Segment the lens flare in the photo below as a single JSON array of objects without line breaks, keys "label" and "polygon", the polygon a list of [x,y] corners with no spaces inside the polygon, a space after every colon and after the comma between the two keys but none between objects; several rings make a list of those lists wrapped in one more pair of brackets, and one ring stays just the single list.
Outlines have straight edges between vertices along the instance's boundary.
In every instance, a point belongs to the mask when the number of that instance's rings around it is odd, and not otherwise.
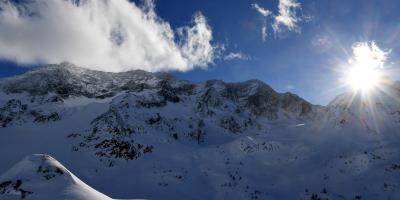
[{"label": "lens flare", "polygon": [[382,69],[385,62],[389,53],[381,49],[373,42],[365,43],[356,43],[353,47],[353,57],[349,61],[349,65],[345,73],[346,85],[350,86],[354,91],[368,92],[375,88],[379,86],[382,75]]},{"label": "lens flare", "polygon": [[377,69],[366,67],[354,67],[348,71],[346,81],[347,83],[353,90],[358,91],[367,92],[373,89],[379,85],[381,76],[381,72]]}]

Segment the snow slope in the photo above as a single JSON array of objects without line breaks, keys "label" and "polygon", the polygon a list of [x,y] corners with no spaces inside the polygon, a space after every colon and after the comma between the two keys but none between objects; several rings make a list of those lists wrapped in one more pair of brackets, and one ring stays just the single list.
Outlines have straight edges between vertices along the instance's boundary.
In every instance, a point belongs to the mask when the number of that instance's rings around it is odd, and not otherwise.
[{"label": "snow slope", "polygon": [[39,154],[35,154],[26,157],[15,165],[13,167],[0,177],[0,192],[3,196],[2,199],[37,199],[46,200],[63,199],[86,200],[110,200],[112,199],[95,190],[83,182],[68,170],[61,164],[53,158],[47,155]]},{"label": "snow slope", "polygon": [[388,84],[384,92],[378,92],[375,99],[368,100],[351,94],[342,94],[326,107],[313,105],[294,94],[277,92],[261,81],[251,80],[239,83],[227,83],[217,80],[211,80],[198,84],[175,79],[167,74],[154,74],[141,71],[118,73],[108,73],[86,70],[67,63],[39,68],[20,76],[0,80],[1,93],[0,98],[0,175],[23,157],[38,152],[53,155],[85,182],[113,198],[181,199],[400,199],[400,164],[398,131],[400,127],[400,89],[398,81]]}]

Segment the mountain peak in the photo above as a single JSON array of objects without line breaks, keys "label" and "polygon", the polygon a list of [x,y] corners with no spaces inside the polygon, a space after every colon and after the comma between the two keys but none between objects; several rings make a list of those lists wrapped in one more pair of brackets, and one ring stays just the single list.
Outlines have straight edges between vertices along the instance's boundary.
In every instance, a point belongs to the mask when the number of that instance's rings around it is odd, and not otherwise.
[{"label": "mountain peak", "polygon": [[0,196],[12,199],[18,199],[18,197],[22,199],[40,199],[44,200],[57,199],[74,199],[78,200],[107,199],[112,199],[90,187],[83,182],[69,171],[60,163],[55,159],[48,155],[42,154],[34,154],[26,157],[15,165],[0,177]]},{"label": "mountain peak", "polygon": [[[29,177],[36,176],[35,172],[39,173],[44,172],[48,173],[42,176],[46,179],[50,179],[53,178],[57,175],[65,175],[71,177],[70,172],[61,164],[56,160],[49,155],[41,154],[33,154],[26,157],[18,163],[1,177],[4,179],[11,178],[17,176],[24,176]],[[51,174],[50,172],[55,172]],[[72,183],[74,181],[71,179]]]}]

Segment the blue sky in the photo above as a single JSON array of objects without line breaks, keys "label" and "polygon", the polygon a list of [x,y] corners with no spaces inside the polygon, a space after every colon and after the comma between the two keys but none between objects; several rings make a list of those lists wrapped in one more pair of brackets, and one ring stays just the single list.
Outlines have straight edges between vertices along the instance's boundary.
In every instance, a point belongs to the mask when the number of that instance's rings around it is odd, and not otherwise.
[{"label": "blue sky", "polygon": [[[173,30],[191,23],[194,13],[201,12],[204,16],[212,30],[212,45],[217,46],[224,46],[224,51],[213,60],[214,64],[208,64],[207,67],[197,68],[184,72],[172,71],[177,77],[199,82],[211,79],[220,79],[230,82],[242,81],[250,79],[259,79],[270,85],[279,92],[289,91],[297,94],[315,104],[326,104],[344,89],[337,89],[341,74],[336,70],[351,57],[353,44],[359,42],[369,42],[374,41],[380,48],[390,52],[384,66],[396,80],[400,79],[400,74],[398,68],[399,63],[400,15],[400,2],[395,0],[299,0],[300,6],[296,15],[300,20],[297,24],[298,30],[290,30],[284,27],[282,32],[276,34],[271,27],[275,18],[262,16],[252,5],[256,4],[277,16],[279,12],[279,0],[181,0],[156,0],[155,5],[155,11],[159,17],[169,23]],[[19,62],[14,62],[12,58],[3,58],[0,62],[0,77],[9,76],[21,73],[28,69]],[[241,53],[246,59],[236,59],[228,60],[222,58],[230,53]],[[261,31],[263,26],[267,27],[267,36],[263,42]],[[28,63],[27,66],[36,66],[38,63]]]}]

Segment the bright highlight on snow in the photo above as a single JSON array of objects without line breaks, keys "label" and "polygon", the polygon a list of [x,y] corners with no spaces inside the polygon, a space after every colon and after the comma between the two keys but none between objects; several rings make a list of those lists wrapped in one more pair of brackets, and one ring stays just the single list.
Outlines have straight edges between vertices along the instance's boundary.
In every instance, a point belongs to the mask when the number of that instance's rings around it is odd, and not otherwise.
[{"label": "bright highlight on snow", "polygon": [[346,84],[350,86],[354,91],[358,91],[367,92],[375,88],[379,85],[382,74],[382,70],[385,62],[390,51],[385,51],[381,49],[373,42],[366,42],[362,43],[356,43],[353,47],[353,57],[349,61],[350,65],[348,71],[346,71]]}]

